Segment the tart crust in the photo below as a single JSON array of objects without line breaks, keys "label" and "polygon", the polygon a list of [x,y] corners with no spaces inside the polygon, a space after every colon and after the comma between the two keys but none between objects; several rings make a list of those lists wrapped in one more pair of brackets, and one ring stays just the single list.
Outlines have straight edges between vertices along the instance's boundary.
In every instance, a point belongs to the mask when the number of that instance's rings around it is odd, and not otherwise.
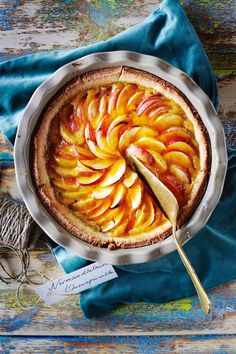
[{"label": "tart crust", "polygon": [[35,187],[36,192],[43,205],[59,224],[72,234],[85,241],[93,245],[113,249],[138,247],[152,244],[164,240],[167,236],[171,234],[171,225],[169,221],[164,222],[161,226],[157,228],[153,234],[142,233],[141,235],[112,237],[92,228],[84,221],[76,216],[64,205],[57,199],[47,171],[48,149],[48,144],[50,136],[50,128],[53,120],[67,102],[69,102],[79,93],[94,87],[98,87],[118,82],[134,83],[146,88],[152,88],[179,104],[188,118],[193,124],[196,139],[199,143],[200,168],[188,203],[182,209],[178,221],[178,228],[182,227],[189,219],[195,210],[203,196],[206,187],[210,169],[211,158],[210,141],[207,131],[197,111],[183,93],[170,83],[147,72],[124,66],[122,67],[113,67],[89,72],[78,76],[63,87],[49,102],[42,113],[34,132],[32,136],[32,177]]}]

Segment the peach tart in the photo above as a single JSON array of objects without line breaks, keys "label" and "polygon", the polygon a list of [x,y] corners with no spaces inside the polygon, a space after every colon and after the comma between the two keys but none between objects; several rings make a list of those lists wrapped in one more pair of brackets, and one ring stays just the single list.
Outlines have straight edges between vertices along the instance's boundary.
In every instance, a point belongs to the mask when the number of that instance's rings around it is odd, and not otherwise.
[{"label": "peach tart", "polygon": [[49,102],[41,116],[33,136],[33,178],[38,196],[50,214],[70,233],[91,244],[112,249],[138,247],[161,241],[171,234],[171,226],[147,184],[129,164],[125,154],[130,146],[136,157],[171,190],[177,199],[180,208],[178,227],[183,226],[189,219],[202,197],[208,178],[211,153],[208,134],[197,112],[187,98],[173,85],[147,72],[127,67],[114,67],[94,71],[78,76],[61,89]]}]

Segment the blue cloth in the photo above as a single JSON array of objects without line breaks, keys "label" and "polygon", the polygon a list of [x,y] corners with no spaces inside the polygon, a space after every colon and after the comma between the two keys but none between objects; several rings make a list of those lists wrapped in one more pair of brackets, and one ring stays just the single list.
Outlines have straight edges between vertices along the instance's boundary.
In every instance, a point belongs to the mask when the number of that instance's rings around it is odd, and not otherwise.
[{"label": "blue cloth", "polygon": [[[135,26],[105,42],[100,43],[74,50],[53,51],[26,56],[0,64],[0,110],[1,114],[0,127],[13,144],[17,123],[20,115],[35,89],[52,73],[61,66],[84,55],[100,51],[123,50],[131,50],[160,57],[189,74],[208,95],[217,109],[218,99],[216,81],[206,55],[195,32],[178,2],[174,0],[165,0],[142,24]],[[139,301],[158,303],[174,300],[196,294],[193,286],[176,252],[149,263],[135,265],[114,267],[120,277],[85,291],[81,295],[81,307],[87,317],[95,317],[115,308],[124,303],[131,303]],[[208,223],[197,236],[187,243],[184,247],[204,286],[208,289],[236,278],[236,243],[235,236],[236,222],[234,218],[236,202],[236,152],[229,149],[229,164],[225,187],[222,197]],[[54,250],[59,263],[66,272],[70,272],[86,265],[90,262],[82,259],[66,249],[55,245]]]}]

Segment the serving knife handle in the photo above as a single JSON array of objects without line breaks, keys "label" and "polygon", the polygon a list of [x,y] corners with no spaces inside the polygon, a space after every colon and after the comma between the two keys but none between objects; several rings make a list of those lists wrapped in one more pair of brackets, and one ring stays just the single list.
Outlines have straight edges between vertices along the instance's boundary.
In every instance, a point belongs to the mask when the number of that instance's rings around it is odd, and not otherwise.
[{"label": "serving knife handle", "polygon": [[173,236],[176,247],[176,248],[183,263],[190,277],[198,295],[198,296],[202,310],[207,314],[209,314],[211,310],[212,304],[208,297],[208,296],[201,283],[197,275],[188,258],[178,241],[176,234],[176,220],[173,224]]}]

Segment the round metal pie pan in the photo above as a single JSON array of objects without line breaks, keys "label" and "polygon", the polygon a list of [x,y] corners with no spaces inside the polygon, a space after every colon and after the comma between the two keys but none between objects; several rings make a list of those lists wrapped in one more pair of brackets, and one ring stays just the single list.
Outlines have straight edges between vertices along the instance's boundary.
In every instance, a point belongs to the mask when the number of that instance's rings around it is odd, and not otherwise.
[{"label": "round metal pie pan", "polygon": [[33,218],[48,236],[60,245],[69,249],[81,257],[91,260],[116,265],[142,263],[147,262],[174,251],[175,247],[172,235],[160,243],[136,248],[111,250],[91,245],[74,236],[64,229],[45,209],[36,194],[31,178],[30,164],[31,158],[31,136],[40,115],[45,106],[58,90],[77,75],[93,70],[109,67],[124,65],[147,71],[173,84],[187,97],[198,112],[209,133],[212,155],[211,171],[206,191],[199,205],[188,223],[177,232],[179,239],[182,244],[189,240],[204,226],[217,204],[222,192],[227,166],[227,158],[225,138],[222,125],[209,98],[196,84],[192,79],[183,72],[158,58],[129,51],[116,51],[91,54],[68,64],[60,68],[35,91],[26,108],[19,123],[15,145],[15,162],[17,183],[25,203]]}]

